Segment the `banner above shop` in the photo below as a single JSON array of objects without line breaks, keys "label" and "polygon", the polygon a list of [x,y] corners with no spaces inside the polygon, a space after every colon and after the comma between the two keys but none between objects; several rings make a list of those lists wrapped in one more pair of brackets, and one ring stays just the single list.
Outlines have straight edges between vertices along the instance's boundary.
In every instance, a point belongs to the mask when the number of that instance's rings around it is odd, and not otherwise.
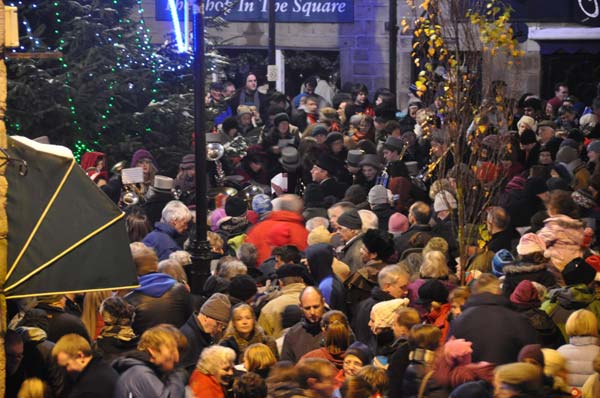
[{"label": "banner above shop", "polygon": [[600,27],[600,0],[562,0],[558,1],[538,0],[511,0],[507,2],[514,10],[512,19],[516,21],[529,22],[547,22],[576,23],[591,26]]},{"label": "banner above shop", "polygon": [[[354,0],[275,0],[276,22],[309,23],[343,23],[354,22]],[[210,17],[220,16],[230,22],[268,22],[268,8],[269,0],[204,0],[205,16]],[[156,21],[172,21],[172,16],[169,5],[174,0],[156,0]],[[183,20],[183,0],[175,0],[180,21]]]}]

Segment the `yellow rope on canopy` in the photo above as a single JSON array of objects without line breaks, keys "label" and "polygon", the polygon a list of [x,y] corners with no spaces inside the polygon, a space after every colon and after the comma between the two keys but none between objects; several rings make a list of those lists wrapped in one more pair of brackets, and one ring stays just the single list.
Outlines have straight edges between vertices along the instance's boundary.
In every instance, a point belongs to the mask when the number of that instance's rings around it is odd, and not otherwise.
[{"label": "yellow rope on canopy", "polygon": [[98,228],[75,243],[45,263],[41,265],[31,272],[23,277],[21,279],[9,286],[4,288],[4,291],[7,292],[13,289],[43,270],[62,257],[75,249],[85,242],[93,237],[119,220],[124,217],[125,213],[120,213],[119,215],[107,223]]},{"label": "yellow rope on canopy", "polygon": [[4,284],[7,281],[20,261],[31,242],[45,218],[47,214],[63,187],[75,164],[75,159],[73,158],[69,167],[62,179],[60,183],[52,196],[48,202],[41,216],[34,227],[23,247],[8,271],[4,280]]}]

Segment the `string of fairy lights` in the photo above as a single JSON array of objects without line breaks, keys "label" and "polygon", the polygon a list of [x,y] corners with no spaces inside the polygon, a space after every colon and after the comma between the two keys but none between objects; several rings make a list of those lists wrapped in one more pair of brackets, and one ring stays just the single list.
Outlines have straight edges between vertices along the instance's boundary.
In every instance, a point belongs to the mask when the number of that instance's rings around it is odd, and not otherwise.
[{"label": "string of fairy lights", "polygon": [[[96,131],[84,131],[78,110],[78,105],[72,87],[73,72],[65,56],[59,57],[60,68],[64,71],[65,79],[64,87],[67,92],[67,98],[73,132],[78,138],[74,144],[73,153],[78,161],[83,153],[97,149],[102,136],[110,126],[110,118],[116,107],[116,98],[115,91],[123,85],[127,85],[130,90],[134,88],[132,83],[118,80],[118,72],[123,69],[136,68],[146,68],[151,71],[153,77],[147,86],[152,94],[151,103],[156,103],[157,87],[161,80],[160,73],[165,71],[176,72],[191,68],[193,61],[191,52],[178,56],[177,62],[172,62],[166,57],[158,55],[151,43],[150,30],[145,21],[142,0],[137,0],[137,17],[135,21],[127,16],[118,15],[118,23],[128,27],[133,26],[135,48],[127,47],[128,42],[123,40],[128,31],[121,29],[110,29],[109,32],[96,33],[97,40],[99,45],[113,45],[117,55],[113,65],[109,66],[114,78],[106,79],[106,86],[107,98],[105,106],[100,108],[99,115],[101,123]],[[12,51],[58,51],[64,54],[65,46],[65,41],[62,37],[65,17],[61,13],[60,2],[56,0],[52,2],[54,22],[52,33],[57,44],[56,48],[42,48],[42,41],[33,34],[34,29],[24,17],[22,21],[31,48],[21,47]],[[22,128],[18,121],[11,121],[9,127],[14,131],[18,131]],[[27,6],[35,9],[39,7],[39,1],[33,3],[27,2]],[[133,133],[138,134],[152,131],[149,126],[144,126],[143,131]],[[19,7],[24,7],[24,1],[19,1],[10,4]],[[119,0],[112,0],[113,5],[118,5]]]}]

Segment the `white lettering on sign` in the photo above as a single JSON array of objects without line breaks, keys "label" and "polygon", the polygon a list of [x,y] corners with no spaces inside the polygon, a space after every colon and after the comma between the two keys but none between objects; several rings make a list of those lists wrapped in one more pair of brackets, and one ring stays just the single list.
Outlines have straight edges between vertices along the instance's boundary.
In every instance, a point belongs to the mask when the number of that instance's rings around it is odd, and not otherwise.
[{"label": "white lettering on sign", "polygon": [[[597,18],[600,14],[600,6],[598,0],[578,0],[578,3],[580,8],[584,14],[590,18]],[[583,4],[584,1],[588,2],[586,3],[591,3],[592,7]],[[588,11],[592,8],[593,6],[593,11]]]},{"label": "white lettering on sign", "polygon": [[294,5],[292,11],[298,13],[302,13],[304,16],[309,17],[314,14],[329,13],[341,13],[345,12],[346,3],[340,2],[330,2],[310,1],[294,0]]},{"label": "white lettering on sign", "polygon": [[[231,5],[231,0],[223,0],[225,1],[217,0],[206,0],[205,7],[205,11],[210,11],[219,12],[229,8]],[[239,3],[241,4],[243,1]]]}]

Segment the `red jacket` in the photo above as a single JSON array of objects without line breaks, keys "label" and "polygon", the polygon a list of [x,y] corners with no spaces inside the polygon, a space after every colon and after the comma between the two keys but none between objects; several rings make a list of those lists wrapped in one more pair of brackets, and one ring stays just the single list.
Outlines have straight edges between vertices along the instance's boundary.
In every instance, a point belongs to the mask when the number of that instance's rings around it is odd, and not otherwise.
[{"label": "red jacket", "polygon": [[301,215],[293,212],[280,210],[271,212],[264,221],[260,222],[250,229],[247,235],[246,242],[251,243],[255,245],[258,253],[257,264],[262,264],[266,259],[270,257],[272,249],[279,246],[288,245],[293,245],[302,251],[306,250],[308,233],[304,225],[304,220]]},{"label": "red jacket", "polygon": [[192,374],[189,381],[189,385],[194,394],[195,397],[210,398],[224,398],[225,394],[221,385],[215,381],[215,379],[210,376],[203,373],[196,369]]}]

